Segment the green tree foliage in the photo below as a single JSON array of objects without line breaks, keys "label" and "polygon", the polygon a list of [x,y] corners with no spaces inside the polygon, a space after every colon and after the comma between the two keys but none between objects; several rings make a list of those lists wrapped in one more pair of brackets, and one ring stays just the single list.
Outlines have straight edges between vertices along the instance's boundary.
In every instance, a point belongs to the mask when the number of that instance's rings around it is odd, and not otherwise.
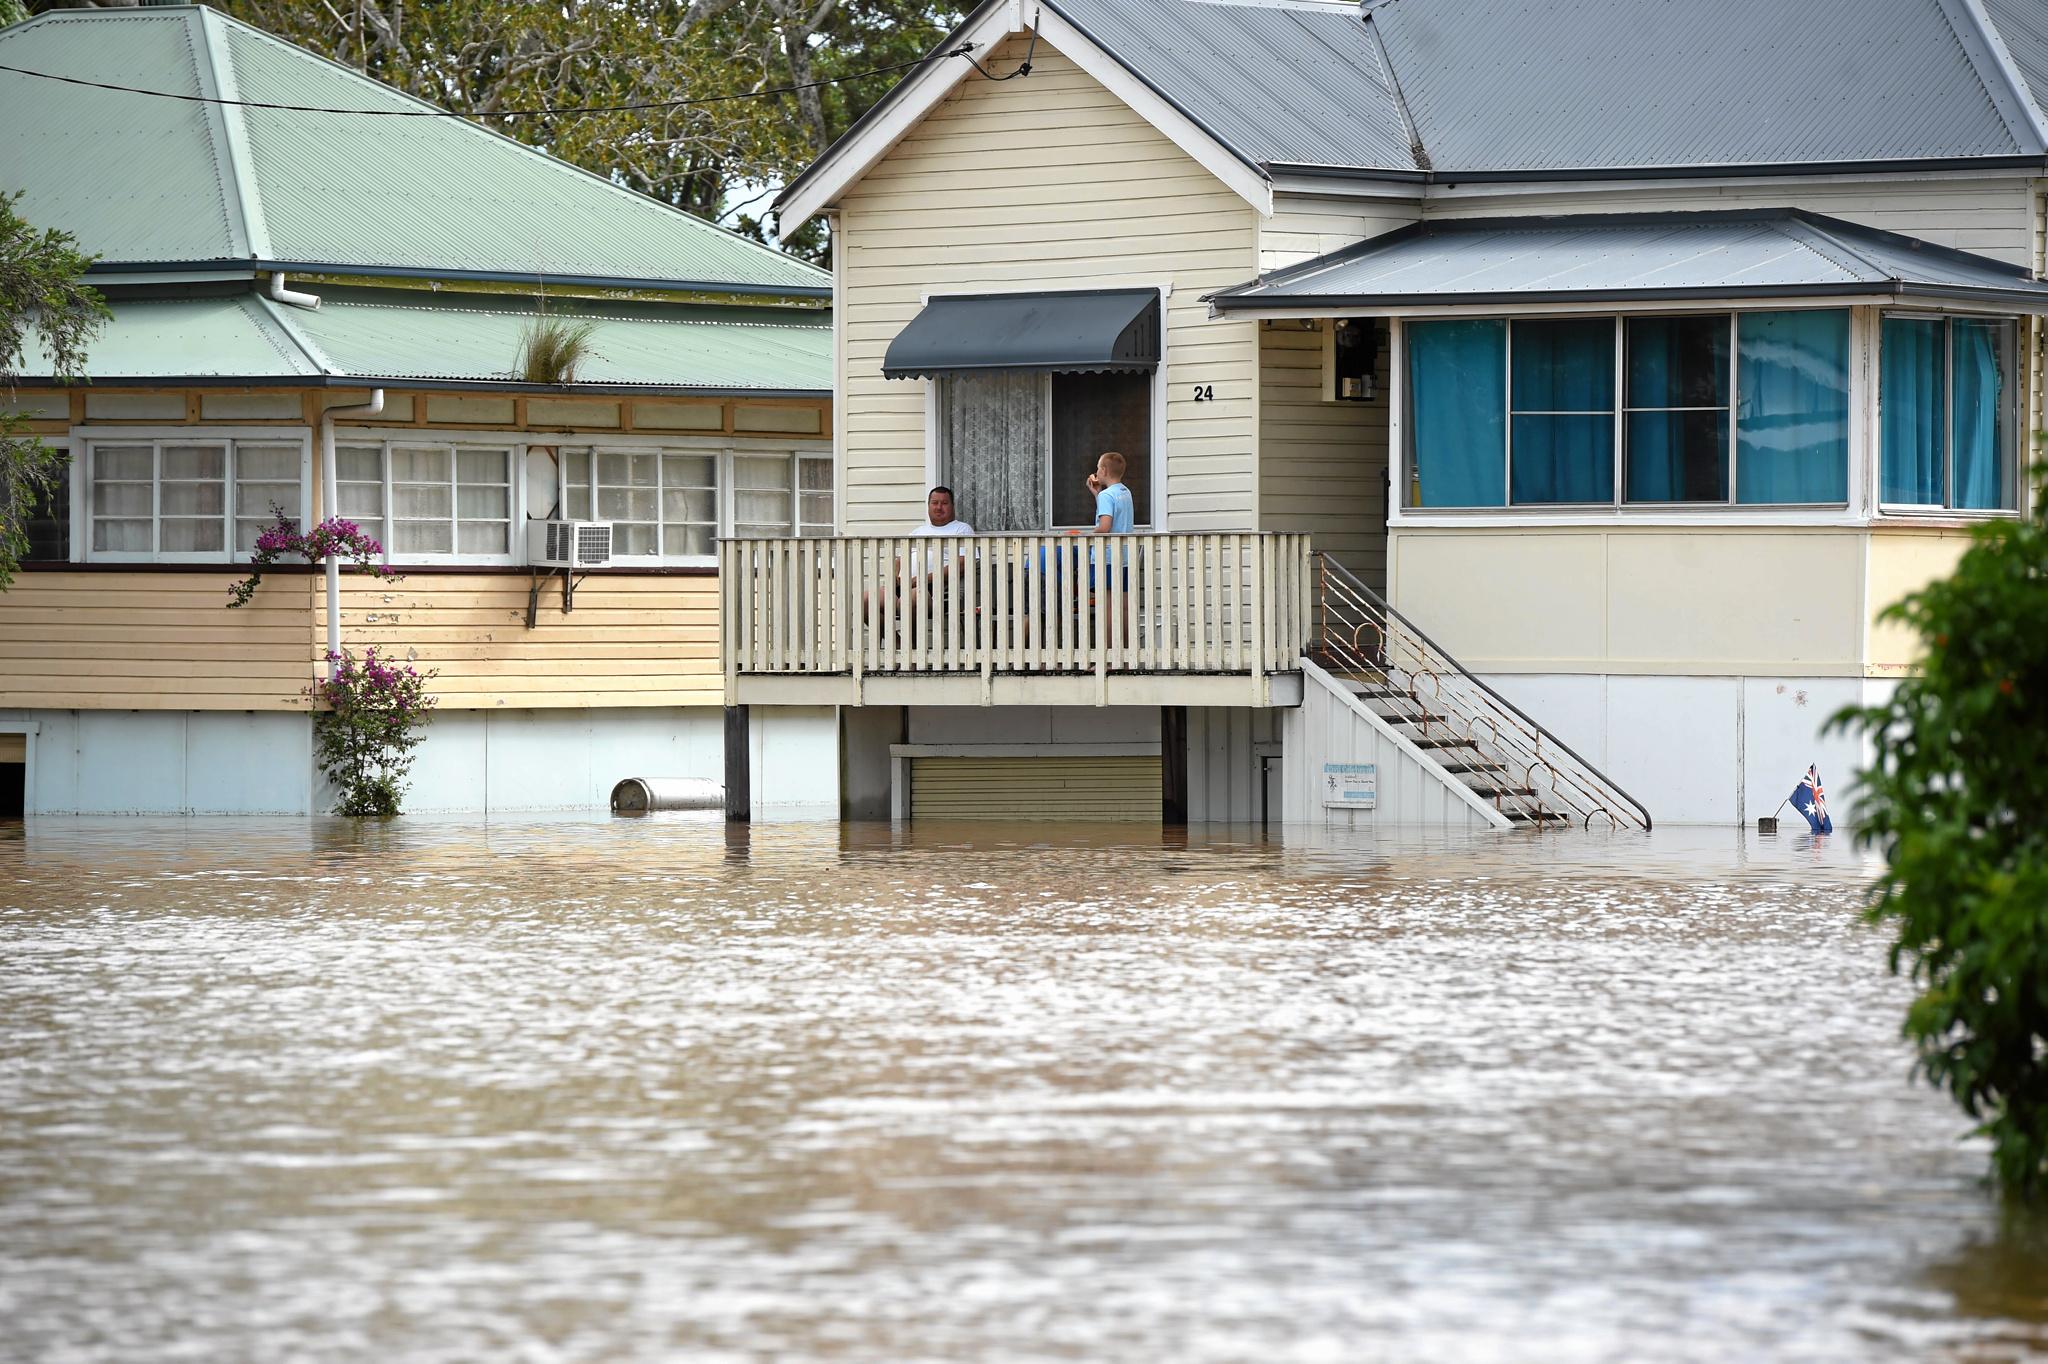
[{"label": "green tree foliage", "polygon": [[[764,239],[773,227],[760,207],[893,85],[901,71],[788,94],[696,106],[562,117],[507,117],[506,110],[699,99],[802,85],[916,60],[932,48],[958,17],[956,9],[928,0],[565,0],[543,5],[524,0],[221,0],[223,11],[658,199]],[[824,246],[815,229],[784,246],[817,257]]]},{"label": "green tree foliage", "polygon": [[77,251],[75,239],[65,232],[34,229],[13,211],[20,194],[0,194],[0,591],[9,586],[23,556],[28,552],[27,524],[34,509],[66,467],[64,454],[45,445],[11,409],[20,372],[33,341],[40,361],[36,369],[66,383],[84,382],[85,346],[109,313],[99,295],[81,281],[91,259]]},{"label": "green tree foliage", "polygon": [[1841,712],[1834,725],[1862,729],[1875,747],[1858,808],[1863,838],[1882,844],[1889,862],[1869,917],[1897,934],[1890,955],[1893,972],[1908,972],[1920,990],[1903,1025],[1925,1079],[1948,1091],[1993,1142],[1995,1175],[2006,1189],[2029,1198],[2048,1191],[2048,513],[2042,497],[2032,518],[1984,526],[1950,578],[1932,584],[1885,613],[1919,632],[1925,651],[1918,674],[1903,681],[1886,704]]}]

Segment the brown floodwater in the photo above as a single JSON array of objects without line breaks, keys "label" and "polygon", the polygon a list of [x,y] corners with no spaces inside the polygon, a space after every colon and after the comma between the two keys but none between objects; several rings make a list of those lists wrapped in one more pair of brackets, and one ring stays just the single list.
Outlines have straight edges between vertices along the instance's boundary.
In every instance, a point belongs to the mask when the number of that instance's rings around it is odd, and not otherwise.
[{"label": "brown floodwater", "polygon": [[848,830],[660,818],[608,821],[36,821],[0,833],[0,1359],[50,1361],[717,1361],[1996,1360],[2048,1353],[2048,1237],[1984,1189],[1985,1151],[1944,1097],[1912,1082],[1897,1024],[1908,993],[1855,913],[1873,863],[1844,839],[1714,833],[1306,840],[1056,826]]}]

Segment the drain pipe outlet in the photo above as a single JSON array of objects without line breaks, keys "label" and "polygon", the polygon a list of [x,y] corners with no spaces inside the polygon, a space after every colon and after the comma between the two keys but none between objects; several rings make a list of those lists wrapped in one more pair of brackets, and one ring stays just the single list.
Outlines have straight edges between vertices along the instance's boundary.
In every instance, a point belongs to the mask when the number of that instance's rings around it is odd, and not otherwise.
[{"label": "drain pipe outlet", "polygon": [[[323,520],[337,516],[338,498],[334,422],[338,416],[375,416],[384,410],[385,389],[374,389],[367,403],[327,408],[323,411],[319,424]],[[325,558],[326,630],[326,654],[329,660],[327,674],[331,680],[336,666],[333,660],[341,651],[339,608],[339,559],[331,553]]]},{"label": "drain pipe outlet", "polygon": [[286,288],[286,275],[281,270],[270,273],[267,296],[274,301],[308,309],[319,309],[322,299],[315,294]]}]

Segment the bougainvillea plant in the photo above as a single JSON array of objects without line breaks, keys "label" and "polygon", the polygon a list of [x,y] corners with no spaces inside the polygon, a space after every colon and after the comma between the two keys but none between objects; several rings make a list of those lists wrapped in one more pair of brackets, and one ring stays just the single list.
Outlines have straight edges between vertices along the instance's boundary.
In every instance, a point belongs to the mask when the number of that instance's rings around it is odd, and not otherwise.
[{"label": "bougainvillea plant", "polygon": [[388,663],[370,646],[359,659],[347,649],[325,655],[330,666],[328,678],[306,689],[315,706],[315,759],[337,794],[336,814],[384,817],[399,814],[406,775],[435,701],[425,688],[433,672],[423,674],[408,664]]},{"label": "bougainvillea plant", "polygon": [[266,569],[285,556],[298,556],[312,563],[326,559],[330,554],[380,578],[394,578],[398,576],[381,562],[382,546],[352,521],[331,516],[306,533],[299,532],[296,521],[273,504],[274,524],[259,534],[250,560],[251,576],[230,586],[230,609],[249,603]]}]

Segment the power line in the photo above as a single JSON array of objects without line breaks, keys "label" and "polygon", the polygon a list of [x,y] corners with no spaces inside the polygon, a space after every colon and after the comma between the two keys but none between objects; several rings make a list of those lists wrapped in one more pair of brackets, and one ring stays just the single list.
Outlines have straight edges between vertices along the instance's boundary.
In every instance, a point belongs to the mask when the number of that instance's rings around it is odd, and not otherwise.
[{"label": "power line", "polygon": [[467,120],[527,117],[556,117],[688,107],[789,94],[903,70],[951,56],[971,56],[976,44],[966,42],[952,49],[892,65],[782,87],[697,98],[606,105],[499,110],[484,115],[434,107],[415,109],[367,109],[297,105],[215,97],[134,87],[39,71],[0,63],[2,71],[90,88],[186,102],[272,111],[339,115],[462,119]]}]

